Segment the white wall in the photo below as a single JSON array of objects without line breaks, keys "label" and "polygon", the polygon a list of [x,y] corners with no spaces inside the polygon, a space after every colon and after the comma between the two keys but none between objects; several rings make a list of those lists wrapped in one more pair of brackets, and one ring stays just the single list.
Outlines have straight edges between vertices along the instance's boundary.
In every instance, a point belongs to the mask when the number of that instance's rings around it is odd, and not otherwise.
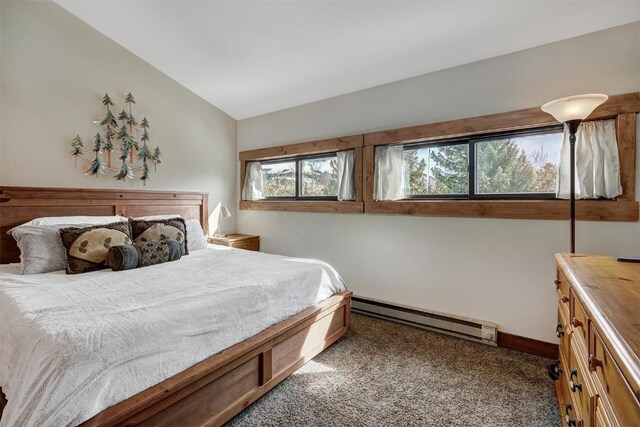
[{"label": "white wall", "polygon": [[[497,322],[503,331],[546,341],[555,341],[556,305],[553,253],[568,250],[569,226],[565,221],[470,219],[375,215],[360,215],[240,211],[238,223],[239,232],[261,234],[263,250],[274,253],[319,258],[332,263],[343,276],[350,288],[358,294],[388,301]],[[238,151],[243,150],[508,111],[538,106],[557,97],[586,92],[621,94],[640,90],[640,22],[399,82],[238,122]],[[577,251],[590,253],[640,255],[640,223],[601,223],[579,222],[577,226]]]},{"label": "white wall", "polygon": [[[236,191],[236,121],[128,51],[50,1],[1,1],[1,83],[0,184],[10,186],[46,186],[63,187],[203,191],[210,193],[210,210],[221,202],[231,209],[234,216],[224,223],[230,229],[235,228],[237,198]],[[70,153],[70,141],[78,132],[85,141],[86,152],[91,156],[92,137],[98,129],[91,123],[104,113],[99,102],[106,91],[116,102],[116,108],[122,108],[122,99],[130,90],[138,101],[133,111],[139,122],[144,114],[150,121],[151,146],[159,145],[163,153],[163,162],[145,188],[139,180],[125,182],[117,181],[110,176],[90,177],[83,174],[85,163],[74,170],[74,160]],[[114,151],[113,164],[118,165]]]}]

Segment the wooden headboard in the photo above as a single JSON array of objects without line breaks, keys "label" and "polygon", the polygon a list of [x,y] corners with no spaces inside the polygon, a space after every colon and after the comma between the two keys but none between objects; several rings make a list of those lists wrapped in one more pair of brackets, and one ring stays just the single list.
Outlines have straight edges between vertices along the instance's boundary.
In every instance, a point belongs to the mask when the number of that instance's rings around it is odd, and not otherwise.
[{"label": "wooden headboard", "polygon": [[198,219],[207,235],[208,233],[208,193],[159,191],[129,190],[78,189],[68,188],[21,187],[0,187],[0,264],[19,262],[19,252],[14,239],[6,234],[9,229],[38,217],[89,215],[107,216],[118,215],[133,217],[140,216],[170,214],[179,214],[186,219]]}]

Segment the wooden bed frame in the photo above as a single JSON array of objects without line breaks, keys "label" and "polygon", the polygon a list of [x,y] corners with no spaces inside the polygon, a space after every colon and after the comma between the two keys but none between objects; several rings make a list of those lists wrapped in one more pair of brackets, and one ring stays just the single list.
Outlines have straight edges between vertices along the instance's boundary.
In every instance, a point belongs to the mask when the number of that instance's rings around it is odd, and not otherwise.
[{"label": "wooden bed frame", "polygon": [[[346,291],[335,295],[177,374],[99,413],[81,425],[86,426],[127,426],[138,425],[169,426],[213,426],[222,425],[263,395],[308,361],[345,335],[350,329],[351,292]],[[76,215],[112,215],[137,216],[178,213],[187,219],[197,218],[207,233],[208,197],[207,193],[124,190],[99,190],[13,187],[0,187],[0,263],[19,262],[19,252],[14,240],[5,234],[8,229],[38,217]],[[0,418],[7,401],[0,388]]]}]

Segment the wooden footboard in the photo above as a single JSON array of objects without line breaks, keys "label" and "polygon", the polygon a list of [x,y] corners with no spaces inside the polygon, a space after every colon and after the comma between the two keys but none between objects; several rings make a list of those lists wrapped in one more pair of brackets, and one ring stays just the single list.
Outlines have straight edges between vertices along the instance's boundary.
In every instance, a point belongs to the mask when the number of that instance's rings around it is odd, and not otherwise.
[{"label": "wooden footboard", "polygon": [[246,340],[241,342],[130,398],[101,412],[81,425],[88,426],[152,425],[157,426],[218,426],[229,420],[326,348],[349,332],[351,292],[342,292]]},{"label": "wooden footboard", "polygon": [[[306,362],[343,336],[349,331],[351,292],[342,292],[252,337],[229,348],[142,392],[97,414],[82,425],[87,426],[144,425],[185,426],[219,425],[227,421],[280,382]],[[198,218],[206,233],[208,212],[208,194],[193,192],[156,192],[133,190],[98,190],[12,187],[0,187],[0,263],[15,262],[20,256],[14,239],[4,233],[9,229],[37,217],[69,215],[122,215],[137,216],[180,213],[185,219]],[[0,389],[0,420],[5,406],[10,405]]]}]

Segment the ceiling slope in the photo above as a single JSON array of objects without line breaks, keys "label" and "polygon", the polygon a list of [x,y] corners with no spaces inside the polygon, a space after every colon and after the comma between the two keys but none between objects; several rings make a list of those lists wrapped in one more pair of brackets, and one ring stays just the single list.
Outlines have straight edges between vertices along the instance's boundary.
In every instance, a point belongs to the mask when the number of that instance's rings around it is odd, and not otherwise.
[{"label": "ceiling slope", "polygon": [[529,48],[640,20],[640,1],[630,1],[290,1],[175,1],[55,0],[59,5],[217,107],[239,120],[456,66]]}]

